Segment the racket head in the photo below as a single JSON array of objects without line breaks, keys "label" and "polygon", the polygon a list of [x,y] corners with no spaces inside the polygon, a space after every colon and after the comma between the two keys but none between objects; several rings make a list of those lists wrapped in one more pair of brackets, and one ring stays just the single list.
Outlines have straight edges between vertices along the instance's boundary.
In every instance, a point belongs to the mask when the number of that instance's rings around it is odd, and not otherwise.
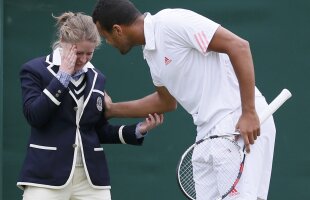
[{"label": "racket head", "polygon": [[[183,154],[177,166],[177,178],[179,186],[181,190],[185,195],[188,199],[195,200],[196,198],[196,189],[201,191],[201,188],[195,188],[194,173],[193,162],[195,162],[195,158],[193,161],[193,154],[199,154],[202,150],[204,154],[207,151],[214,151],[210,153],[222,160],[224,156],[228,158],[224,162],[227,162],[231,165],[224,165],[220,170],[223,172],[217,174],[216,180],[205,180],[207,185],[212,183],[217,183],[217,190],[219,194],[215,199],[223,199],[229,195],[234,189],[238,183],[242,175],[245,156],[244,146],[241,147],[235,140],[235,136],[229,135],[231,136],[213,136],[202,140],[197,142],[186,150]],[[208,191],[208,188],[203,188],[203,191]],[[217,180],[221,180],[218,184]],[[219,146],[222,147],[224,146],[224,148],[219,148]],[[208,146],[213,146],[209,148]]]},{"label": "racket head", "polygon": [[196,183],[194,183],[192,166],[191,162],[192,154],[197,143],[191,145],[182,155],[178,163],[176,171],[176,175],[178,184],[181,190],[186,197],[191,200],[195,200],[196,198],[196,192],[193,186]]}]

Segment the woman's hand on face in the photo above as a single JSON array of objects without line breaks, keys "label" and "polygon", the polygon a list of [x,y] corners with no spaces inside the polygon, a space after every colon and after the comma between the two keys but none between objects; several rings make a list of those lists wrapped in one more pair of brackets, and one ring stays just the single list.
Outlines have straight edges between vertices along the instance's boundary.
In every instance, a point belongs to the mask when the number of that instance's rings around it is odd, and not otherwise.
[{"label": "woman's hand on face", "polygon": [[77,50],[76,45],[75,45],[68,43],[63,43],[62,41],[61,45],[62,49],[61,54],[61,63],[60,68],[59,70],[69,74],[73,74],[75,69],[76,59],[77,61],[77,56],[76,54]]}]

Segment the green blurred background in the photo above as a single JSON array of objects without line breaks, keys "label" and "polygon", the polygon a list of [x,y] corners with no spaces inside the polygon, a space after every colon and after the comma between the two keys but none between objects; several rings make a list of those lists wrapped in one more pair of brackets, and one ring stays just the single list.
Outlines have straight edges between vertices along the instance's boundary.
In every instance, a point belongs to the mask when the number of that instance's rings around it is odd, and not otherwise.
[{"label": "green blurred background", "polygon": [[[310,151],[308,147],[310,136],[309,106],[310,98],[309,82],[310,34],[310,0],[262,0],[258,1],[236,0],[156,0],[132,0],[143,13],[147,11],[153,14],[161,9],[178,7],[190,9],[208,17],[246,39],[250,42],[256,70],[256,83],[269,102],[285,87],[291,90],[293,97],[274,115],[277,126],[277,136],[275,149],[274,164],[269,196],[269,200],[310,199]],[[16,182],[26,149],[26,144],[29,134],[29,128],[22,114],[19,74],[20,66],[29,59],[40,56],[49,54],[51,50],[51,45],[55,38],[55,22],[51,15],[58,15],[66,11],[81,11],[90,15],[96,1],[82,0],[65,0],[61,1],[35,0],[0,0],[0,135],[0,156],[1,166],[0,199],[7,200],[21,199],[22,191],[16,187]],[[104,145],[108,157],[112,184],[112,200],[164,200],[168,199],[177,200],[185,199],[178,187],[175,176],[176,165],[181,154],[195,139],[195,128],[189,115],[179,105],[178,110],[165,115],[165,124],[151,132],[147,137],[143,147],[139,147],[120,145]],[[123,101],[142,97],[154,91],[147,65],[143,58],[141,47],[134,48],[129,54],[123,56],[115,49],[104,44],[96,52],[92,61],[95,66],[104,72],[107,77],[107,89],[114,101]],[[113,124],[134,122],[137,120],[112,119]]]}]

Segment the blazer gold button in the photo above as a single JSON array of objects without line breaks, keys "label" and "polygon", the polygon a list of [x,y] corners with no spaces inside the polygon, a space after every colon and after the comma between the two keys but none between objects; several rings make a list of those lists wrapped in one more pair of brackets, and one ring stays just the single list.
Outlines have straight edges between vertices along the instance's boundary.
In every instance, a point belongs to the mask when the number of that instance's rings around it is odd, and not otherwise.
[{"label": "blazer gold button", "polygon": [[77,144],[73,144],[72,147],[75,148],[77,147]]},{"label": "blazer gold button", "polygon": [[61,94],[61,90],[56,91],[60,94]]},{"label": "blazer gold button", "polygon": [[57,97],[59,97],[59,94],[57,93],[54,95]]},{"label": "blazer gold button", "polygon": [[76,111],[78,110],[78,107],[75,107],[73,108],[75,112]]}]

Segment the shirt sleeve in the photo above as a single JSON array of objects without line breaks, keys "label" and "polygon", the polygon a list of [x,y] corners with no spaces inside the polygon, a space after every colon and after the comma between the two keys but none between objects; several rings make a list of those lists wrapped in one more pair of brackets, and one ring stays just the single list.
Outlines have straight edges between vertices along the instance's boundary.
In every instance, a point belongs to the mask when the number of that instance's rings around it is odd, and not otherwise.
[{"label": "shirt sleeve", "polygon": [[139,129],[138,129],[142,122],[138,123],[136,127],[135,132],[137,139],[138,139],[142,138],[146,136],[147,132],[144,134],[140,133]]},{"label": "shirt sleeve", "polygon": [[[213,37],[216,31],[220,25],[204,16],[189,10],[182,10],[182,21],[178,23],[174,23],[170,26],[175,30],[171,30],[175,33],[172,33],[177,43],[181,43],[188,47],[194,48],[204,55],[206,55],[209,44]],[[177,31],[177,37],[175,37],[176,31]]]},{"label": "shirt sleeve", "polygon": [[188,35],[190,39],[190,41],[194,48],[196,49],[203,54],[206,54],[209,44],[212,39],[214,35],[214,34],[219,26],[218,24],[208,19],[209,18],[202,17],[200,24],[198,22],[197,26],[193,27],[193,29],[192,30],[188,29]]},{"label": "shirt sleeve", "polygon": [[156,68],[158,67],[154,66],[156,67],[153,66],[152,68],[152,64],[149,63],[148,65],[150,66],[150,73],[152,78],[153,84],[157,87],[165,86],[161,83],[160,79],[161,80],[158,74],[159,74],[159,73]]},{"label": "shirt sleeve", "polygon": [[58,71],[57,76],[56,74],[57,79],[61,82],[63,86],[67,88],[69,84],[71,79],[71,75],[67,73],[62,71]]}]

